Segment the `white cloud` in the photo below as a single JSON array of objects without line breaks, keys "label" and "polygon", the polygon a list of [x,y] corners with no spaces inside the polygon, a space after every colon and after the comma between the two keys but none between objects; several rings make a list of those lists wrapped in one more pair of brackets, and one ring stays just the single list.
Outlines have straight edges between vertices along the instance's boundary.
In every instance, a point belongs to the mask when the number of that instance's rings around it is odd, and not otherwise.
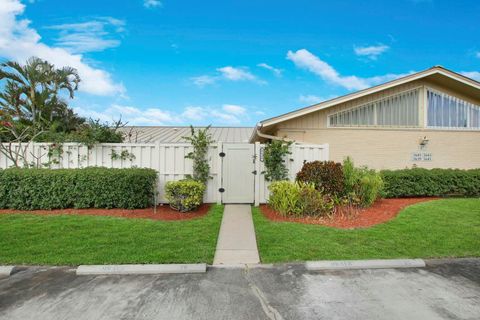
[{"label": "white cloud", "polygon": [[386,45],[380,44],[375,46],[358,47],[354,47],[354,51],[357,56],[361,56],[366,57],[372,60],[376,60],[380,55],[387,51],[390,47]]},{"label": "white cloud", "polygon": [[227,124],[237,124],[241,122],[239,118],[235,115],[223,112],[224,111],[213,109],[210,113],[211,117],[216,118],[220,123]]},{"label": "white cloud", "polygon": [[79,53],[97,51],[102,51],[106,49],[116,47],[120,45],[120,41],[111,35],[124,32],[125,21],[109,17],[101,17],[90,21],[78,23],[70,23],[50,26],[46,27],[48,29],[59,30],[59,34],[55,44],[60,47],[64,48],[74,53]]},{"label": "white cloud", "polygon": [[251,73],[247,70],[242,68],[238,68],[230,66],[225,66],[227,67],[218,68],[217,71],[219,71],[223,77],[229,80],[234,81],[244,81],[242,80],[251,81],[256,80],[256,77]]},{"label": "white cloud", "polygon": [[313,104],[319,103],[325,100],[327,100],[323,98],[315,95],[300,95],[299,98],[300,103]]},{"label": "white cloud", "polygon": [[102,111],[98,111],[97,108],[83,108],[77,107],[73,110],[81,116],[109,122],[117,121],[121,118],[123,122],[128,122],[129,125],[169,125],[206,124],[210,123],[223,124],[238,124],[249,120],[249,114],[246,107],[230,104],[225,104],[219,107],[188,106],[179,112],[175,112],[159,108],[152,108],[142,109],[137,107],[113,104]]},{"label": "white cloud", "polygon": [[119,105],[117,104],[112,104],[111,106],[101,111],[83,108],[74,108],[74,111],[81,116],[111,122],[121,119],[131,125],[164,125],[176,122],[176,117],[171,112],[156,108],[150,108],[143,110],[136,107]]},{"label": "white cloud", "polygon": [[467,77],[475,80],[480,82],[480,72],[476,71],[463,71],[459,73]]},{"label": "white cloud", "polygon": [[265,63],[259,63],[261,64],[257,64],[257,66],[271,71],[275,76],[280,77],[282,73],[283,70],[279,69]]},{"label": "white cloud", "polygon": [[266,84],[266,82],[258,78],[247,69],[249,68],[242,67],[224,66],[226,67],[217,68],[216,71],[219,72],[215,75],[203,75],[190,78],[195,85],[202,87],[213,84],[221,80],[238,82],[239,81],[247,81],[254,82],[260,84]]},{"label": "white cloud", "polygon": [[245,114],[246,110],[244,107],[238,105],[224,104],[222,107],[222,109],[228,113],[235,115],[241,115]]},{"label": "white cloud", "polygon": [[207,113],[204,108],[195,106],[190,106],[185,108],[184,112],[182,113],[182,117],[188,120],[195,121],[199,121],[204,119],[207,115]]},{"label": "white cloud", "polygon": [[387,74],[385,75],[366,78],[355,76],[343,76],[326,62],[322,60],[305,49],[301,49],[294,52],[288,50],[287,59],[291,60],[297,67],[307,70],[317,75],[326,81],[343,87],[349,90],[359,90],[388,81],[396,79],[407,75],[413,73],[413,72],[402,74]]},{"label": "white cloud", "polygon": [[206,75],[201,75],[203,76],[192,77],[191,79],[195,85],[200,86],[198,87],[203,87],[207,85],[214,84],[217,80],[218,78],[212,76]]},{"label": "white cloud", "polygon": [[145,8],[153,8],[162,6],[162,5],[161,1],[157,0],[144,0],[143,4]]},{"label": "white cloud", "polygon": [[123,85],[114,82],[109,73],[101,69],[95,68],[86,63],[81,54],[74,54],[63,48],[49,46],[42,42],[40,36],[35,29],[30,27],[30,20],[19,18],[23,13],[26,7],[18,0],[2,0],[0,3],[0,56],[4,58],[23,62],[31,56],[37,56],[54,64],[58,67],[66,66],[70,66],[77,69],[82,80],[78,89],[91,94],[100,95],[124,94],[125,90]]}]

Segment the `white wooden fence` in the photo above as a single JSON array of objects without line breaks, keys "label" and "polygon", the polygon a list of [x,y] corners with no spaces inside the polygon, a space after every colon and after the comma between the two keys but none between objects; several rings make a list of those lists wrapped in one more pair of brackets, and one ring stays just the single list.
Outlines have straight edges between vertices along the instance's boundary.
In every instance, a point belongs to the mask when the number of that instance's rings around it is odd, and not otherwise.
[{"label": "white wooden fence", "polygon": [[[118,168],[129,168],[134,167],[155,169],[158,173],[159,202],[165,202],[164,191],[165,182],[184,179],[188,174],[192,174],[192,161],[184,156],[193,150],[189,144],[179,143],[170,144],[158,143],[109,143],[99,144],[89,149],[87,146],[75,143],[63,143],[61,154],[48,152],[54,149],[50,143],[36,143],[28,145],[12,144],[11,149],[15,152],[25,154],[25,161],[38,167],[45,167],[54,169],[63,168],[81,168],[95,166]],[[287,157],[286,162],[290,178],[293,179],[305,161],[328,160],[328,145],[300,145],[291,146],[292,154]],[[222,158],[218,155],[222,150],[222,143],[217,143],[210,146],[208,154],[208,159],[210,166],[210,174],[212,178],[208,182],[204,202],[221,203],[223,195],[218,191],[222,186]],[[257,173],[255,181],[255,203],[265,203],[268,197],[268,184],[261,173],[265,170],[262,157],[263,144],[255,143],[255,150],[256,159],[255,166]],[[14,166],[13,161],[0,152],[0,168],[8,168]],[[126,157],[121,157],[122,152],[126,152]],[[20,165],[24,162],[18,161]],[[245,173],[250,174],[251,170]]]}]

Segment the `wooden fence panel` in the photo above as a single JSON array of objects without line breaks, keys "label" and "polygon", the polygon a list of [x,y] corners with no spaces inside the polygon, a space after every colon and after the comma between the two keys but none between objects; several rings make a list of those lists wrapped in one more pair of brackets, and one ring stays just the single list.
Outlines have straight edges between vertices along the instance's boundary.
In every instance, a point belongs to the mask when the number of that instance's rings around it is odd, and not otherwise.
[{"label": "wooden fence panel", "polygon": [[[24,144],[12,144],[13,153],[24,152],[29,163],[35,163],[37,167],[45,167],[55,169],[64,168],[66,169],[92,167],[92,166],[118,168],[128,168],[135,167],[156,169],[158,173],[158,182],[159,202],[166,202],[164,188],[166,182],[180,180],[192,174],[192,160],[184,157],[193,150],[190,144],[182,143],[169,144],[155,143],[108,143],[95,145],[91,148],[77,143],[64,143],[62,147],[63,151],[60,155],[48,153],[53,147],[48,143],[35,143],[30,145]],[[328,145],[292,145],[291,150],[292,154],[287,157],[286,164],[289,171],[289,178],[293,180],[305,161],[328,160]],[[204,199],[205,202],[221,202],[221,194],[218,190],[222,185],[222,158],[218,155],[223,149],[222,142],[210,146],[208,156],[211,178],[207,183],[207,188]],[[265,203],[268,198],[268,183],[262,173],[265,169],[263,159],[263,151],[264,145],[257,143],[255,147],[256,162],[255,203]],[[0,152],[0,168],[9,168],[15,164],[10,159]],[[124,157],[121,156],[123,152],[127,152]],[[246,175],[251,173],[250,167]]]}]

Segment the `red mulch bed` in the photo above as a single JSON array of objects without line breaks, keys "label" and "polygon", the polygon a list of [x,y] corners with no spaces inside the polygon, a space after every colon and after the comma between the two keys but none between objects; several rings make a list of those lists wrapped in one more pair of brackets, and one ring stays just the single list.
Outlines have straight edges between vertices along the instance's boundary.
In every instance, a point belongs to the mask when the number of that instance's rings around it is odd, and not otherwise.
[{"label": "red mulch bed", "polygon": [[1,209],[0,214],[21,214],[23,213],[43,215],[83,215],[106,216],[129,218],[137,218],[157,220],[188,220],[201,217],[207,214],[210,208],[210,204],[203,204],[196,210],[191,212],[183,213],[171,209],[168,205],[158,206],[155,214],[154,208],[138,209],[68,209],[46,210],[35,210],[31,211],[19,210]]},{"label": "red mulch bed", "polygon": [[416,203],[434,200],[439,198],[427,197],[429,198],[405,198],[383,199],[376,201],[371,207],[363,209],[359,209],[352,215],[338,214],[331,218],[311,217],[285,217],[273,210],[267,205],[261,205],[260,210],[267,218],[273,221],[283,221],[322,225],[344,229],[364,228],[386,222],[394,218],[405,207]]}]

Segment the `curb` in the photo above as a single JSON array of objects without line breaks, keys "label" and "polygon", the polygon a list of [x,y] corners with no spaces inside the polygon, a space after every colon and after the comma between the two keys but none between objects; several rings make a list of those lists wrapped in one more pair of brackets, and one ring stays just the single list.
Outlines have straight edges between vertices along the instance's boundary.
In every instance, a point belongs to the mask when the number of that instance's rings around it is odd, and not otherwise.
[{"label": "curb", "polygon": [[16,267],[14,266],[0,266],[0,276],[10,276],[12,274],[13,270]]},{"label": "curb", "polygon": [[209,270],[210,269],[261,269],[259,268],[265,269],[269,269],[273,267],[275,265],[271,264],[263,264],[259,263],[251,264],[245,263],[247,264],[216,264],[208,265]]},{"label": "curb", "polygon": [[128,265],[80,265],[76,270],[76,275],[137,275],[160,274],[198,273],[205,273],[207,268],[206,264],[132,264]]},{"label": "curb", "polygon": [[400,268],[422,268],[426,266],[424,259],[378,259],[376,260],[348,260],[326,261],[309,261],[305,263],[306,269],[311,271],[326,270],[341,270],[364,269],[377,269]]}]

